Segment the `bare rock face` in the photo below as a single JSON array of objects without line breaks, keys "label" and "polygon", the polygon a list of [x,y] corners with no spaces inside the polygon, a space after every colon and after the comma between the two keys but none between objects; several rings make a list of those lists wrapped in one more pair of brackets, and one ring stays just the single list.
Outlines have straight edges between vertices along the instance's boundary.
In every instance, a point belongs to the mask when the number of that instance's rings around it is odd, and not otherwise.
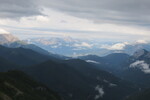
[{"label": "bare rock face", "polygon": [[11,34],[0,34],[0,44],[11,43],[17,41],[19,41],[19,39]]}]

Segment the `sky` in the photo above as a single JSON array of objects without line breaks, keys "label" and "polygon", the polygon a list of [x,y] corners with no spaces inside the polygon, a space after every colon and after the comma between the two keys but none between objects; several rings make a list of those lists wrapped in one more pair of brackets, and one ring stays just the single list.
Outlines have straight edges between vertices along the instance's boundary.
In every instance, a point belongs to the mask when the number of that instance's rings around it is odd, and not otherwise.
[{"label": "sky", "polygon": [[143,40],[148,41],[150,38],[150,0],[0,0],[0,33],[10,33],[15,35],[23,39],[38,37],[47,37],[56,36],[60,37],[65,36],[69,36],[77,38],[90,39],[94,39],[108,41],[106,40],[113,41],[125,41],[123,42],[132,41]]}]

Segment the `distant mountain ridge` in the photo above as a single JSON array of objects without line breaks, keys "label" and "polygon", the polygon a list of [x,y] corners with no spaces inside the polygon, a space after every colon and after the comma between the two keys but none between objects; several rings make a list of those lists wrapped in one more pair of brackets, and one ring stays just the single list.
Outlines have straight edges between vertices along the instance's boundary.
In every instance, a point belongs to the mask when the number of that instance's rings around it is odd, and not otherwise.
[{"label": "distant mountain ridge", "polygon": [[0,44],[8,43],[12,43],[13,42],[19,41],[20,40],[16,37],[10,34],[0,34]]},{"label": "distant mountain ridge", "polygon": [[0,34],[0,45],[1,45],[11,48],[18,48],[22,47],[20,48],[30,49],[34,51],[43,55],[49,56],[60,59],[66,59],[69,58],[62,55],[52,54],[54,53],[49,52],[42,48],[33,44],[30,44],[24,41],[20,40],[16,37],[11,34]]},{"label": "distant mountain ridge", "polygon": [[24,40],[30,43],[34,44],[42,48],[43,48],[48,51],[53,53],[68,56],[74,56],[74,57],[78,56],[89,55],[89,54],[101,56],[105,56],[112,53],[126,53],[130,55],[134,53],[136,51],[140,49],[143,49],[150,50],[150,43],[145,41],[141,41],[129,42],[130,43],[126,42],[104,42],[96,40],[81,39],[70,37],[46,37],[41,38],[36,38]]},{"label": "distant mountain ridge", "polygon": [[5,47],[0,45],[0,56],[6,59],[7,60],[8,60],[16,64],[23,66],[29,66],[35,64],[41,63],[50,59],[56,60],[55,59],[57,58],[48,55],[44,55],[36,52],[32,50],[23,48],[11,48]]},{"label": "distant mountain ridge", "polygon": [[41,53],[47,55],[50,53],[45,50],[35,45],[26,43],[26,42],[20,40],[16,37],[13,35],[9,33],[10,34],[0,34],[0,45],[1,45],[12,48],[16,48],[23,47],[21,48],[31,49],[39,53]]}]

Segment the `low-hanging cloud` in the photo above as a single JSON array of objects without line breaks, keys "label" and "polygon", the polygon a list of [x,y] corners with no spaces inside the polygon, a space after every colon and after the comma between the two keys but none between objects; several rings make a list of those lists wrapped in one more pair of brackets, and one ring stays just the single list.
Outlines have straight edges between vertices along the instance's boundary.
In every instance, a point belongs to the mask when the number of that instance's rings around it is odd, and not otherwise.
[{"label": "low-hanging cloud", "polygon": [[126,42],[123,43],[118,43],[111,45],[103,45],[99,48],[102,48],[110,50],[123,50],[126,46],[126,45],[130,44]]},{"label": "low-hanging cloud", "polygon": [[141,69],[144,73],[150,73],[149,63],[148,65],[145,61],[141,60],[139,60],[131,64],[130,65],[131,68],[137,68]]},{"label": "low-hanging cloud", "polygon": [[146,44],[150,43],[148,41],[144,40],[136,40],[138,41],[130,42],[122,42],[109,45],[108,44],[104,44],[99,47],[101,48],[111,50],[124,50],[127,46],[132,45],[132,46],[135,45]]},{"label": "low-hanging cloud", "polygon": [[88,48],[92,48],[93,45],[85,42],[83,42],[79,44],[75,44],[72,46],[79,48],[85,47]]},{"label": "low-hanging cloud", "polygon": [[104,90],[102,86],[101,88],[98,84],[95,88],[96,91],[98,91],[98,95],[95,96],[95,100],[96,100],[103,97],[105,93],[104,94]]}]

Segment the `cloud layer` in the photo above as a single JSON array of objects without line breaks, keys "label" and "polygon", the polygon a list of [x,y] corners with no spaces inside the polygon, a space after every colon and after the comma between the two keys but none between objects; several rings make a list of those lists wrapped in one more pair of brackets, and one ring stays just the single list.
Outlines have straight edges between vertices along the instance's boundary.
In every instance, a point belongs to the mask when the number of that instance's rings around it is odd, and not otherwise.
[{"label": "cloud layer", "polygon": [[149,24],[150,20],[149,18],[150,16],[149,10],[150,8],[150,1],[148,0],[124,0],[126,1],[118,0],[96,0],[94,1],[90,0],[38,0],[40,4],[42,4],[47,7],[51,7],[51,8],[59,10],[72,15],[75,16],[89,19],[94,21],[97,23],[101,23],[106,22],[111,23],[122,23],[126,24],[130,23],[135,24],[140,24],[145,25]]},{"label": "cloud layer", "polygon": [[42,14],[40,10],[41,10],[38,5],[37,6],[34,2],[34,0],[0,0],[0,18],[6,18],[15,19],[17,18],[31,16],[40,15]]},{"label": "cloud layer", "polygon": [[129,44],[130,43],[125,42],[123,43],[118,43],[111,45],[103,45],[99,48],[102,48],[110,50],[122,50],[126,47],[125,46]]},{"label": "cloud layer", "polygon": [[[95,38],[103,40],[121,41],[138,40],[138,39],[149,40],[150,32],[149,26],[150,20],[150,15],[149,11],[150,7],[150,0],[128,0],[124,1],[116,0],[94,0],[96,1],[88,0],[0,0],[0,27],[12,33],[20,34],[31,34],[35,33],[39,34],[39,33],[43,36],[42,34],[48,33],[50,35],[62,35],[66,34],[74,37],[91,38]],[[117,49],[123,49],[123,44],[118,44],[110,49],[115,48],[119,46],[121,47]]]},{"label": "cloud layer", "polygon": [[5,17],[12,18],[26,16],[41,15],[42,13],[42,9],[45,8],[49,8],[75,16],[83,18],[86,18],[93,21],[97,23],[119,23],[129,24],[147,25],[148,27],[150,20],[150,15],[149,11],[150,7],[150,1],[148,0],[127,0],[123,1],[117,0],[94,0],[96,1],[88,0],[0,0],[0,17],[4,18]]}]

